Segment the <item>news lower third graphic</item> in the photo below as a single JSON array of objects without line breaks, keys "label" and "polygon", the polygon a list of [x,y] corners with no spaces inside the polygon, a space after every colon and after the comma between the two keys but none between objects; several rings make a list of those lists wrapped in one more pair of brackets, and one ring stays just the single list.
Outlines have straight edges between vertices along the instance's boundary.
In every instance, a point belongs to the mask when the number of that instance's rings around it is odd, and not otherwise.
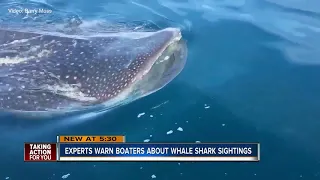
[{"label": "news lower third graphic", "polygon": [[57,142],[39,143],[25,143],[24,150],[24,162],[61,162],[65,161],[76,162],[94,161],[111,162],[131,162],[135,161],[166,162],[170,161],[174,162],[191,161],[197,161],[201,162],[212,161],[229,161],[252,162],[260,161],[260,143],[129,143],[125,141],[125,136],[79,136],[73,135],[71,136],[57,136]]}]

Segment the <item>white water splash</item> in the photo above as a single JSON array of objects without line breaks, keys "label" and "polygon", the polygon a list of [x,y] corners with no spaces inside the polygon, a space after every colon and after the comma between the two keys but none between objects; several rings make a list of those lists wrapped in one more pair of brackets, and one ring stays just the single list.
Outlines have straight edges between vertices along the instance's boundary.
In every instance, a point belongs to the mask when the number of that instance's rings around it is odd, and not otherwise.
[{"label": "white water splash", "polygon": [[183,130],[182,126],[181,128],[180,126],[177,130],[182,132]]},{"label": "white water splash", "polygon": [[169,130],[166,134],[168,135],[173,133],[173,130]]},{"label": "white water splash", "polygon": [[60,178],[64,179],[68,178],[70,175],[70,173],[64,175]]},{"label": "white water splash", "polygon": [[145,112],[141,113],[140,112],[137,116],[137,118],[139,118],[143,116],[144,114],[145,116]]},{"label": "white water splash", "polygon": [[82,85],[78,84],[70,85],[71,84],[59,83],[61,84],[53,85],[46,85],[42,87],[42,88],[50,91],[56,94],[58,94],[72,99],[84,102],[93,102],[97,100],[95,97],[91,97],[84,93],[80,91],[80,86]]}]

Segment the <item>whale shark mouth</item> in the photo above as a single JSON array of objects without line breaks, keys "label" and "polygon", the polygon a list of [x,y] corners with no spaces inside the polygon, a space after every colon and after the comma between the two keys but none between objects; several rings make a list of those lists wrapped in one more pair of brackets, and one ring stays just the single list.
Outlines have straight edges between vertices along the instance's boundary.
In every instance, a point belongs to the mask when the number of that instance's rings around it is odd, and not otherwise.
[{"label": "whale shark mouth", "polygon": [[166,48],[152,65],[150,69],[144,72],[142,76],[140,81],[134,86],[137,94],[143,97],[157,91],[162,88],[174,79],[181,72],[184,67],[186,62],[187,54],[186,42],[180,37],[174,39]]},{"label": "whale shark mouth", "polygon": [[106,106],[111,107],[115,107],[130,103],[131,102],[149,95],[159,90],[172,81],[181,72],[185,65],[187,57],[187,48],[186,41],[182,37],[181,33],[179,29],[171,28],[166,29],[166,31],[172,31],[173,33],[172,39],[165,45],[161,51],[153,57],[149,64],[144,71],[140,72],[135,79],[135,83],[116,97],[103,104]]}]

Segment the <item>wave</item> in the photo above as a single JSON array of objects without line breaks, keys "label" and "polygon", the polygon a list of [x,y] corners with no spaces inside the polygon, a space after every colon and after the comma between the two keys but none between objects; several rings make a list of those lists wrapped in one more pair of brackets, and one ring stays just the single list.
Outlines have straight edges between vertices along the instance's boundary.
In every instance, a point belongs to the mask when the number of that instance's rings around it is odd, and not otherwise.
[{"label": "wave", "polygon": [[216,22],[222,20],[235,20],[250,23],[272,34],[281,37],[285,41],[277,43],[274,47],[280,49],[288,57],[287,59],[293,63],[319,65],[320,63],[320,34],[320,9],[319,11],[320,2],[315,0],[306,2],[302,1],[285,1],[267,0],[263,1],[247,0],[236,1],[226,0],[222,1],[200,0],[174,1],[168,0],[158,0],[159,4],[167,8],[181,16],[188,17],[190,13],[195,12],[200,13],[203,19],[212,22]]}]

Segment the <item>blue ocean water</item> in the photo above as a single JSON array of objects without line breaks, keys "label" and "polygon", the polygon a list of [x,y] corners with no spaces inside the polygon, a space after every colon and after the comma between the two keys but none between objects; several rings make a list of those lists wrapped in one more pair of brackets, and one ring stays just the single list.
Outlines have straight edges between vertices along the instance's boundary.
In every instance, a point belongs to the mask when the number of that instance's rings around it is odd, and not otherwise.
[{"label": "blue ocean water", "polygon": [[[3,142],[9,133],[18,140],[11,142],[7,150],[2,150],[1,160],[0,178],[18,180],[66,179],[73,180],[86,179],[95,180],[110,179],[114,180],[131,179],[162,179],[166,180],[177,179],[269,179],[305,179],[309,180],[320,179],[320,146],[319,142],[320,132],[320,84],[318,78],[320,74],[320,3],[315,0],[306,1],[298,0],[284,0],[280,2],[275,0],[159,0],[155,1],[137,0],[98,0],[86,1],[41,0],[37,1],[1,1],[1,23],[17,22],[30,24],[30,18],[10,15],[7,10],[10,6],[31,7],[42,7],[54,10],[50,17],[40,17],[31,19],[40,24],[46,21],[54,21],[67,24],[79,24],[82,28],[103,29],[109,20],[119,19],[138,22],[149,21],[161,28],[172,26],[182,28],[184,38],[188,41],[189,55],[185,69],[174,81],[158,92],[128,105],[96,117],[73,119],[76,123],[52,128],[27,130],[17,124],[14,129],[4,129],[10,127],[1,127],[0,137]],[[261,142],[261,162],[257,163],[106,163],[23,163],[23,141],[54,141],[57,134],[125,134],[129,142],[141,142],[146,139],[156,142]],[[173,130],[173,134],[167,135],[168,130]],[[184,131],[176,131],[181,126]],[[141,113],[145,114],[138,118]]]}]

